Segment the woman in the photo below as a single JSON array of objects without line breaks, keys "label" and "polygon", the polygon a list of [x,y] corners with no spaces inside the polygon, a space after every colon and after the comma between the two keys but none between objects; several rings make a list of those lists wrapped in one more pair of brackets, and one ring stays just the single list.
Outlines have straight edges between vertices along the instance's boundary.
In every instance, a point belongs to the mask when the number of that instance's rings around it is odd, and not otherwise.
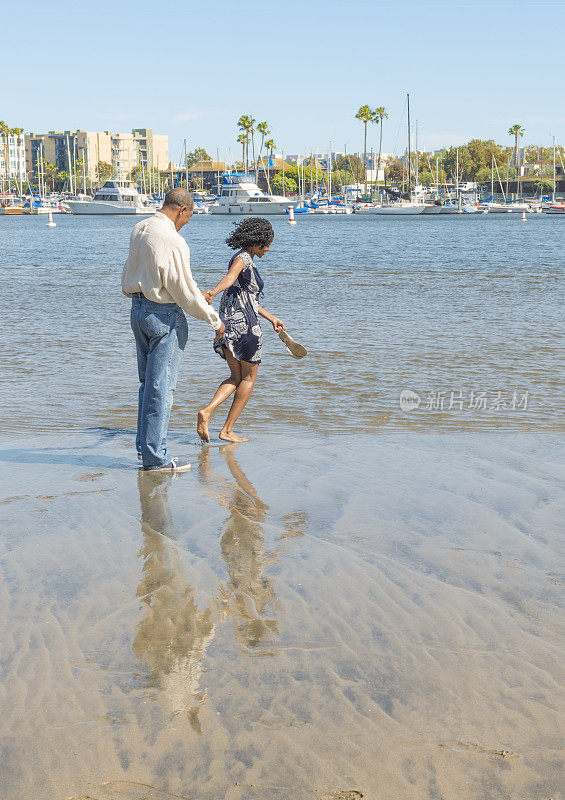
[{"label": "woman", "polygon": [[209,404],[198,412],[197,432],[205,443],[210,441],[208,425],[213,411],[235,391],[235,396],[226,421],[219,435],[220,439],[232,442],[242,442],[247,440],[234,433],[233,427],[251,396],[261,360],[262,334],[259,316],[268,319],[276,332],[286,329],[282,321],[262,308],[258,302],[264,283],[253,262],[254,257],[262,258],[269,250],[274,238],[272,226],[265,218],[245,218],[225,241],[229,246],[237,251],[230,261],[227,274],[213,289],[204,293],[209,304],[218,293],[223,292],[219,312],[220,318],[225,324],[225,333],[214,340],[214,349],[227,363],[230,369],[230,377],[223,381]]}]

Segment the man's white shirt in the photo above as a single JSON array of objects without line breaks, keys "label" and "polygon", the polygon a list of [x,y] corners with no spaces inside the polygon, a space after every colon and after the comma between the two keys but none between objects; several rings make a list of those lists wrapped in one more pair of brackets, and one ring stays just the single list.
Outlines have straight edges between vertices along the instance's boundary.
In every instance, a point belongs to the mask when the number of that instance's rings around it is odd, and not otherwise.
[{"label": "man's white shirt", "polygon": [[140,291],[148,299],[158,303],[176,303],[189,315],[207,322],[216,330],[220,327],[221,322],[217,313],[205,300],[192,275],[190,267],[190,251],[187,242],[176,230],[173,221],[159,211],[152,216],[141,221],[134,226],[130,240],[129,254],[122,273],[122,292],[129,297]]}]

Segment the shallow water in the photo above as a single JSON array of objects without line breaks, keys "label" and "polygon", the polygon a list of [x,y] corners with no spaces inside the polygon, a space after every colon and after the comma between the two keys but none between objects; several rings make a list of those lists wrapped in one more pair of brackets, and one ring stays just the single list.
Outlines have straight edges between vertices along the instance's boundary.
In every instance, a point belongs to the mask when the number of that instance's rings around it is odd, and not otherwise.
[{"label": "shallow water", "polygon": [[245,446],[200,447],[187,438],[174,441],[194,460],[192,472],[175,478],[136,470],[132,459],[133,435],[102,429],[69,436],[38,436],[0,443],[0,466],[4,475],[0,548],[0,739],[2,800],[170,800],[178,797],[202,800],[357,800],[360,792],[368,800],[477,800],[558,797],[562,772],[563,644],[559,520],[564,518],[562,448],[547,434],[366,435],[323,437],[315,434],[257,435]]},{"label": "shallow water", "polygon": [[[372,219],[358,216],[301,218],[293,230],[284,218],[272,218],[276,236],[271,252],[258,264],[266,283],[264,305],[283,319],[294,338],[307,346],[310,354],[304,362],[292,359],[266,324],[264,358],[253,400],[242,419],[249,430],[270,430],[283,423],[346,433],[356,430],[552,430],[563,422],[562,339],[564,220],[535,214],[524,224],[518,216],[465,215],[442,218]],[[120,293],[120,276],[133,223],[129,218],[58,217],[56,229],[47,229],[43,218],[3,218],[0,222],[0,264],[4,275],[1,407],[0,427],[3,431],[81,429],[87,424],[130,428],[135,422],[137,379],[127,300]],[[171,428],[181,431],[192,427],[195,413],[225,375],[225,364],[213,353],[209,326],[191,319],[189,342],[181,370]],[[213,286],[225,271],[230,252],[223,242],[233,222],[227,218],[195,216],[182,231],[191,245],[193,272],[202,288]],[[421,399],[418,409],[403,411],[398,401],[402,390],[414,391]]]}]

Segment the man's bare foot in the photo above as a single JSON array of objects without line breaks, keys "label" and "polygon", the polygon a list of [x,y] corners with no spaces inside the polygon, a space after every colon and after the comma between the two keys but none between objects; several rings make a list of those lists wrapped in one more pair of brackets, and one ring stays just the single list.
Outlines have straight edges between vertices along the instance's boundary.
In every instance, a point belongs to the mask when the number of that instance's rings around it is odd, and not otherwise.
[{"label": "man's bare foot", "polygon": [[205,410],[199,410],[197,417],[197,431],[199,435],[203,442],[210,443],[210,438],[208,425],[210,417],[210,414],[207,414]]},{"label": "man's bare foot", "polygon": [[219,434],[219,438],[225,441],[231,442],[240,443],[247,441],[247,437],[240,437],[232,431],[228,433],[222,430]]}]

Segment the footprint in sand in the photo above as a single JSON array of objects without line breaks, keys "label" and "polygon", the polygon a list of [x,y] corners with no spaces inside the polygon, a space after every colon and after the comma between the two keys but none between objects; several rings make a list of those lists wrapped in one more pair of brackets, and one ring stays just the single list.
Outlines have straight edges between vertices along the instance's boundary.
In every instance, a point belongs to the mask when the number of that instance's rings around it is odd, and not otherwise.
[{"label": "footprint in sand", "polygon": [[85,482],[86,481],[91,481],[104,476],[107,473],[102,472],[98,473],[88,473],[80,475],[75,475],[72,480]]},{"label": "footprint in sand", "polygon": [[483,754],[495,756],[506,759],[513,758],[520,758],[521,756],[511,751],[504,749],[493,749],[487,748],[475,743],[468,743],[459,741],[452,745],[446,744],[441,744],[440,747],[446,747],[453,750],[468,750]]}]

